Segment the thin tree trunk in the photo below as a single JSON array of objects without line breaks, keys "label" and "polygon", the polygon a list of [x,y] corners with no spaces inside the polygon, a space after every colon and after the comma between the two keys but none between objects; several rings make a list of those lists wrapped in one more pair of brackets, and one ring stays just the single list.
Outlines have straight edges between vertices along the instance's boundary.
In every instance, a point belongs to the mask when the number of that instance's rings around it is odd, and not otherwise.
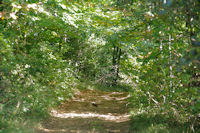
[{"label": "thin tree trunk", "polygon": [[116,80],[117,83],[117,79],[119,78],[119,68],[121,56],[121,48],[117,47],[119,48],[118,58],[117,67]]},{"label": "thin tree trunk", "polygon": [[112,85],[116,85],[117,83],[117,82],[119,75],[119,68],[121,53],[121,49],[117,46],[114,45],[113,54],[113,61],[111,73],[112,77]]}]

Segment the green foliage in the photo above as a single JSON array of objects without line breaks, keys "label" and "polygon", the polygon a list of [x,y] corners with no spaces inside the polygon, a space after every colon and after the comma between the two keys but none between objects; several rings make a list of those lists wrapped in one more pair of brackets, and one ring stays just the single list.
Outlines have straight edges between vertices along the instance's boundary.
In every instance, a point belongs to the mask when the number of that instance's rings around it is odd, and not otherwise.
[{"label": "green foliage", "polygon": [[[2,28],[1,32],[0,43],[1,43],[0,48],[1,49],[0,56],[0,111],[2,117],[0,119],[1,126],[0,130],[3,132],[10,132],[17,130],[15,126],[20,126],[13,123],[12,120],[20,121],[26,116],[32,116],[40,118],[46,116],[49,108],[54,106],[65,100],[73,95],[73,91],[76,81],[72,67],[67,59],[63,58],[65,53],[68,52],[69,46],[67,46],[67,40],[65,40],[64,35],[69,36],[67,39],[71,39],[74,31],[71,31],[74,27],[62,21],[61,18],[49,15],[50,13],[44,11],[42,12],[37,11],[34,4],[21,5],[14,2],[10,5],[12,8],[13,17],[11,14],[9,19],[2,21],[8,21],[8,24],[2,23]],[[78,34],[77,35],[77,40],[79,39]]]},{"label": "green foliage", "polygon": [[[199,28],[195,27],[193,22],[199,21],[197,18],[190,24],[184,27],[182,26],[185,20],[178,19],[180,14],[184,17],[194,18],[189,15],[184,15],[185,11],[179,12],[179,16],[175,13],[178,7],[187,8],[189,3],[195,10],[192,14],[199,14],[197,5],[198,5],[197,1],[185,3],[184,2],[179,5],[173,2],[169,6],[165,6],[160,5],[161,3],[155,1],[153,2],[145,2],[146,5],[154,6],[154,9],[146,8],[147,12],[144,18],[137,14],[135,16],[146,25],[147,31],[143,32],[144,37],[143,41],[139,41],[135,50],[138,52],[131,55],[133,56],[137,56],[137,61],[133,64],[133,68],[128,71],[131,72],[135,75],[134,81],[138,83],[137,87],[132,94],[131,101],[132,106],[135,106],[148,111],[153,108],[160,108],[162,113],[163,113],[171,109],[171,113],[181,120],[182,117],[191,124],[188,127],[189,132],[194,132],[198,129],[194,129],[194,123],[198,125],[199,123],[199,113],[195,112],[199,109],[199,68],[199,61],[197,58],[199,54],[198,50],[191,43],[187,43],[191,41],[189,36],[192,34],[199,35]],[[159,15],[159,10],[163,8],[164,12],[172,13],[167,16]],[[189,38],[179,38],[185,35]],[[160,131],[154,130],[149,132],[162,132]],[[171,20],[175,18],[178,18],[174,20]],[[141,2],[135,2],[138,3],[143,3]],[[141,64],[139,66],[136,64]],[[198,42],[196,39],[196,43]]]},{"label": "green foliage", "polygon": [[[169,108],[172,114],[178,114],[178,118],[182,118],[190,124],[188,131],[194,132],[194,125],[199,122],[200,98],[199,92],[200,80],[200,62],[199,39],[200,35],[199,22],[199,0],[187,1],[182,0],[178,1],[171,0],[163,1],[152,0],[152,1],[141,0],[129,1],[125,0],[121,1],[106,0],[96,1],[71,1],[39,0],[41,1],[30,0],[25,2],[17,0],[13,1],[7,0],[3,0],[0,11],[0,117],[0,131],[7,131],[7,126],[12,125],[12,120],[23,119],[23,117],[32,115],[40,117],[45,115],[48,109],[67,99],[69,97],[73,95],[73,88],[79,83],[78,89],[83,85],[77,80],[90,80],[98,84],[93,88],[99,88],[113,91],[111,85],[115,87],[115,90],[123,90],[130,91],[131,95],[130,102],[134,106],[148,111],[155,108],[160,108],[160,113],[166,112]],[[167,127],[172,127],[156,120],[156,130],[148,124],[149,132],[165,132]],[[141,121],[147,116],[142,114],[141,118],[135,117],[134,121]],[[152,121],[155,116],[151,116],[148,120]],[[162,120],[169,120],[162,115]],[[180,126],[185,125],[181,122]],[[169,111],[166,116],[170,115]]]},{"label": "green foliage", "polygon": [[[186,122],[185,121],[185,120],[180,121],[180,119],[176,119],[176,117],[173,117],[169,115],[163,114],[159,114],[154,111],[154,113],[151,112],[139,111],[141,113],[135,114],[133,114],[131,118],[131,122],[132,128],[131,126],[131,131],[133,131],[137,133],[147,133],[145,132],[152,133],[167,133],[186,132],[190,131],[190,124]],[[198,132],[197,126],[195,130],[196,131]]]}]

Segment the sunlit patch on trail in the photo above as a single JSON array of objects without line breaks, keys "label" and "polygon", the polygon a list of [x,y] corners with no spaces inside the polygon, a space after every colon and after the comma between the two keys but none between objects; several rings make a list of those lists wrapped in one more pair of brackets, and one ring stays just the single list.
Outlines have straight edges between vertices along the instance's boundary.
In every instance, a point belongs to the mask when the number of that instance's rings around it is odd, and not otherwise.
[{"label": "sunlit patch on trail", "polygon": [[79,100],[78,99],[72,100],[74,101],[79,102],[83,102],[87,101],[83,98]]},{"label": "sunlit patch on trail", "polygon": [[47,132],[66,132],[68,130],[62,129],[57,130],[47,129],[42,127],[38,128],[42,131]]},{"label": "sunlit patch on trail", "polygon": [[120,101],[128,99],[130,96],[129,94],[128,96],[119,98],[115,98],[115,100]]},{"label": "sunlit patch on trail", "polygon": [[102,120],[111,121],[118,122],[116,123],[123,122],[131,120],[129,119],[130,115],[126,114],[120,115],[114,115],[110,113],[106,114],[90,113],[73,113],[75,112],[71,113],[59,113],[55,110],[53,110],[52,109],[51,114],[53,117],[64,118],[97,118]]},{"label": "sunlit patch on trail", "polygon": [[130,96],[131,95],[120,97],[118,97],[110,95],[102,95],[104,96],[99,96],[105,99],[106,100],[113,100],[120,101],[128,99]]},{"label": "sunlit patch on trail", "polygon": [[72,99],[70,99],[64,102],[57,108],[53,109],[50,113],[51,117],[46,122],[42,123],[39,133],[96,133],[102,132],[108,133],[128,133],[129,131],[130,118],[129,107],[125,105],[129,104],[127,100],[130,96],[129,93],[123,92],[108,92],[96,90],[82,90],[76,92]]}]

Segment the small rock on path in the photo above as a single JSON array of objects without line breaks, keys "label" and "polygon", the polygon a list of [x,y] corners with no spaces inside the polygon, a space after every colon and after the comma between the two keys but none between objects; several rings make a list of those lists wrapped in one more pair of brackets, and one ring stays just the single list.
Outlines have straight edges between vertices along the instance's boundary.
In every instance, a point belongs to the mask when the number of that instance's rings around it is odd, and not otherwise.
[{"label": "small rock on path", "polygon": [[63,103],[56,109],[51,111],[51,117],[47,120],[41,123],[41,127],[38,129],[37,133],[130,133],[129,128],[129,121],[130,121],[128,113],[127,103],[126,99],[128,98],[128,92],[109,92],[94,90],[82,90],[75,94],[74,98]]}]

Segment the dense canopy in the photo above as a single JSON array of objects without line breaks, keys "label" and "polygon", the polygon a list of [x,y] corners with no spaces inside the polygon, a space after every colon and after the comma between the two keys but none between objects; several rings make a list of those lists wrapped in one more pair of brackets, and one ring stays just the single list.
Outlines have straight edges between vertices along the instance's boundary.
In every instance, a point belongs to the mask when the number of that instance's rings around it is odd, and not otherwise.
[{"label": "dense canopy", "polygon": [[200,124],[200,18],[200,0],[89,0],[75,1],[69,0],[0,0],[0,132],[21,132],[24,128],[23,123],[32,117],[42,118],[47,116],[49,108],[55,107],[64,101],[73,96],[77,89],[84,83],[102,85],[107,89],[119,88],[130,93],[129,106],[140,113],[145,112],[157,114],[163,114],[168,118],[173,118],[173,122],[179,121],[183,124],[178,131],[183,132],[197,132]]}]

